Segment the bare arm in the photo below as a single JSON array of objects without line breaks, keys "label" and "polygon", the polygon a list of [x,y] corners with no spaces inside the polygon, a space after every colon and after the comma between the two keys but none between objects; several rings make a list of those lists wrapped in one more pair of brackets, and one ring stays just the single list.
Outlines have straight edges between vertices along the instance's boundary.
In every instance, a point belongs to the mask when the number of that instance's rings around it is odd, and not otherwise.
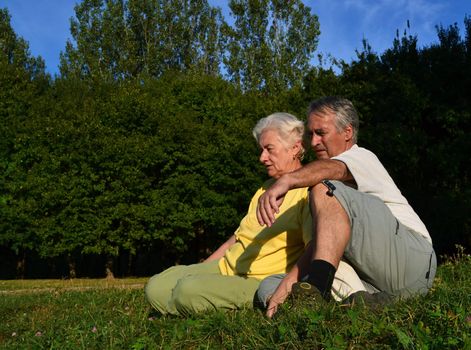
[{"label": "bare arm", "polygon": [[309,266],[313,252],[313,245],[312,240],[306,248],[304,253],[299,259],[297,263],[291,270],[283,279],[269,300],[267,308],[266,314],[270,319],[277,311],[278,305],[282,304],[290,293],[292,288],[292,285],[300,280],[304,276],[308,273]]},{"label": "bare arm", "polygon": [[231,246],[236,242],[236,237],[237,236],[233,235],[224,243],[206,259],[205,258],[204,262],[208,262],[216,260],[218,260],[223,257],[227,249]]},{"label": "bare arm", "polygon": [[257,207],[257,219],[261,225],[271,226],[275,220],[275,214],[279,212],[279,207],[283,200],[285,195],[290,189],[314,186],[326,179],[344,181],[352,180],[353,177],[347,167],[342,161],[326,159],[324,160],[317,160],[312,162],[293,172],[281,176],[259,199]]},{"label": "bare arm", "polygon": [[290,185],[290,189],[296,188],[313,186],[325,179],[344,181],[351,180],[353,178],[346,165],[342,161],[327,159],[317,160],[307,164],[296,171],[289,173],[282,177],[287,177]]}]

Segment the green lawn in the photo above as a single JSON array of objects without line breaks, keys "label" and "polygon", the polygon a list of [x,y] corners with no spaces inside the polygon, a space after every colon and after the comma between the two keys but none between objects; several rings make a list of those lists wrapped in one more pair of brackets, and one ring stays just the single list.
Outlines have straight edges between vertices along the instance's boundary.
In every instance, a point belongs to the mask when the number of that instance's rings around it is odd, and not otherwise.
[{"label": "green lawn", "polygon": [[153,314],[144,299],[142,288],[146,279],[92,280],[0,281],[0,348],[11,349],[180,349],[296,349],[471,349],[471,257],[462,253],[439,266],[438,274],[432,291],[426,296],[404,301],[399,301],[381,310],[373,310],[362,306],[348,307],[317,302],[286,303],[273,320],[268,320],[260,310],[247,310],[235,312],[214,312],[190,318],[162,317]]}]

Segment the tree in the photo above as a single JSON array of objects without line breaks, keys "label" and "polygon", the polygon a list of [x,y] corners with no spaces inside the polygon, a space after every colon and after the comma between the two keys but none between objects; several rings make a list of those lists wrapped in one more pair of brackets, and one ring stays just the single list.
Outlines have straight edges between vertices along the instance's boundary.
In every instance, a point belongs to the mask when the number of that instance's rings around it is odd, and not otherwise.
[{"label": "tree", "polygon": [[158,77],[168,70],[194,70],[205,74],[218,75],[223,47],[223,39],[219,28],[224,24],[220,10],[210,7],[206,0],[191,1],[187,0],[128,0],[85,0],[75,6],[76,18],[71,19],[71,34],[77,46],[67,41],[65,52],[61,54],[61,72],[63,76],[93,77],[117,80],[144,75]]},{"label": "tree", "polygon": [[380,55],[374,53],[366,43],[362,52],[358,53],[358,59],[349,64],[344,64],[341,82],[345,95],[354,101],[360,113],[361,120],[360,143],[374,150],[378,154],[401,189],[428,226],[439,252],[448,252],[454,249],[454,244],[470,245],[469,232],[470,223],[465,213],[469,208],[469,165],[467,160],[471,145],[466,136],[470,129],[471,111],[469,99],[465,93],[471,86],[471,69],[469,49],[469,18],[465,17],[467,36],[462,40],[457,24],[447,27],[437,26],[438,42],[423,48],[417,47],[417,37],[408,34],[407,29],[401,38],[398,31],[391,48]]},{"label": "tree", "polygon": [[35,97],[39,95],[48,88],[49,82],[49,77],[45,72],[45,65],[42,57],[31,57],[28,44],[23,38],[17,36],[10,24],[10,16],[7,9],[0,9],[0,87],[0,115],[1,123],[0,156],[3,158],[8,156],[12,151],[12,139],[21,123],[26,117]]},{"label": "tree", "polygon": [[243,90],[248,91],[263,90],[267,93],[275,93],[302,83],[303,78],[310,68],[310,61],[316,48],[319,34],[319,23],[316,15],[311,14],[310,9],[298,0],[291,1],[271,0],[230,0],[229,5],[235,20],[234,25],[225,27],[225,32],[228,38],[228,50],[224,62],[230,80],[241,86]]},{"label": "tree", "polygon": [[[23,191],[14,180],[13,175],[20,166],[15,160],[15,155],[21,148],[21,142],[26,131],[25,124],[31,116],[31,107],[38,102],[39,97],[49,88],[49,77],[45,72],[45,65],[41,57],[31,57],[28,44],[23,38],[17,36],[10,24],[10,15],[6,9],[0,9],[0,141],[0,245],[6,246],[14,252],[18,258],[17,265],[17,276],[24,276],[26,252],[33,249],[35,242],[34,236],[24,230],[30,219],[25,213],[16,211],[13,204],[14,198],[11,188],[16,187],[19,191]],[[18,230],[12,230],[11,227],[18,227]]]}]

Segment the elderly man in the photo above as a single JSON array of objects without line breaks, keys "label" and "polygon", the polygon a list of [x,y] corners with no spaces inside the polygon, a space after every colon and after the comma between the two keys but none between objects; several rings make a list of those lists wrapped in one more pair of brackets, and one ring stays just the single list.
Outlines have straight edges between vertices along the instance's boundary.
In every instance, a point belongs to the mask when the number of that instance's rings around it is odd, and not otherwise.
[{"label": "elderly man", "polygon": [[267,314],[270,318],[290,293],[311,297],[322,297],[327,300],[338,291],[333,290],[333,281],[340,263],[352,267],[339,277],[349,285],[356,287],[348,291],[343,297],[361,295],[366,299],[376,296],[403,297],[426,293],[431,286],[436,270],[436,259],[430,236],[425,226],[404,197],[376,156],[371,152],[356,145],[359,123],[357,112],[350,101],[337,97],[327,97],[313,102],[310,107],[307,127],[312,147],[317,156],[316,160],[293,172],[283,175],[258,199],[257,217],[260,224],[270,226],[274,223],[285,194],[291,189],[311,186],[310,201],[313,223],[313,237],[304,254],[288,274],[274,284],[275,277],[262,282],[258,295],[267,306]]}]

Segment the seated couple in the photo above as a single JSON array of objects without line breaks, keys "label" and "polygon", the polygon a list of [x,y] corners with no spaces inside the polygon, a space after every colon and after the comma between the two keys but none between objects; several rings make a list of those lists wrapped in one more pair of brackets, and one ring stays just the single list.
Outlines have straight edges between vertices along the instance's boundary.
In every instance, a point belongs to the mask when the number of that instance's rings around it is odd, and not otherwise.
[{"label": "seated couple", "polygon": [[202,263],[186,266],[174,266],[152,277],[145,287],[146,298],[154,308],[163,314],[187,315],[217,309],[238,309],[250,307],[257,303],[267,308],[267,314],[270,318],[291,292],[307,298],[319,298],[352,301],[358,295],[366,298],[403,297],[426,293],[431,286],[436,270],[436,260],[429,233],[420,219],[408,203],[376,156],[371,152],[356,145],[359,121],[357,113],[350,101],[337,97],[326,97],[312,103],[309,110],[307,128],[310,144],[317,156],[317,160],[303,166],[301,162],[304,154],[303,140],[304,124],[288,113],[276,113],[260,120],[252,131],[261,149],[260,160],[271,178],[253,196],[246,215],[233,235]]}]

